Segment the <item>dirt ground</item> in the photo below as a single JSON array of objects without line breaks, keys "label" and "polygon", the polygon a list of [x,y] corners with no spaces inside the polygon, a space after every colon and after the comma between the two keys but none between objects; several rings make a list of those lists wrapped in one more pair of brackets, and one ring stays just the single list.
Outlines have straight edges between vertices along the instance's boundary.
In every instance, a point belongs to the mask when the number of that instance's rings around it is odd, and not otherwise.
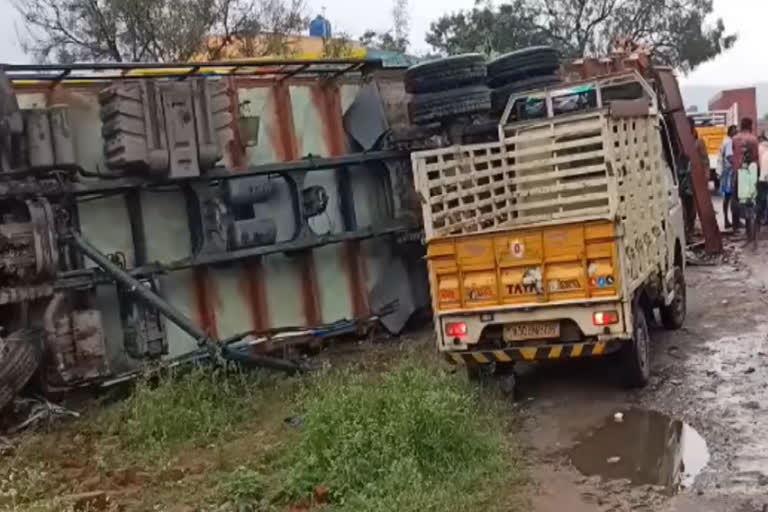
[{"label": "dirt ground", "polygon": [[[524,438],[530,449],[531,473],[535,486],[532,498],[535,512],[591,512],[640,510],[674,512],[768,511],[768,437],[764,434],[768,416],[768,239],[756,253],[738,251],[741,261],[715,266],[691,266],[688,270],[688,317],[684,329],[672,333],[657,327],[653,330],[652,381],[644,391],[626,391],[617,386],[616,363],[610,359],[588,362],[578,366],[537,368],[519,381]],[[633,418],[633,411],[656,411],[687,423],[688,441],[698,439],[698,446],[686,446],[686,436],[678,445],[648,430],[630,429],[626,438],[617,440],[599,429],[619,412]],[[629,472],[642,481],[641,471],[661,473],[680,461],[681,453],[691,452],[695,462],[685,464],[707,464],[697,476],[686,474],[687,489],[669,489],[659,482],[640,484],[612,474],[620,472],[620,456],[609,462],[612,452],[631,456],[641,450],[642,456],[629,461]],[[594,457],[604,459],[582,462],[582,466],[603,467],[608,477],[583,475],[576,469],[573,448],[583,441],[592,443]],[[727,241],[732,250],[737,245]]]},{"label": "dirt ground", "polygon": [[[508,404],[520,418],[520,438],[530,477],[532,512],[612,512],[627,511],[698,512],[768,512],[768,436],[764,435],[768,419],[768,237],[756,253],[740,250],[741,241],[726,239],[730,255],[722,265],[689,266],[686,276],[688,284],[688,317],[684,329],[672,332],[653,327],[652,380],[644,390],[629,391],[621,387],[617,361],[611,358],[558,365],[524,368],[518,382],[518,400]],[[336,364],[365,352],[365,360],[373,370],[392,358],[393,345],[384,343],[369,347],[353,344],[341,346],[330,355]],[[199,477],[216,469],[212,458],[205,465],[182,471],[193,475],[178,486],[178,493],[186,495]],[[422,344],[431,355],[431,329],[401,338],[399,345]],[[259,428],[263,434],[275,431],[282,426],[282,415],[272,414]],[[238,464],[238,454],[250,452],[236,445],[217,459]],[[150,487],[132,472],[127,486],[143,495]],[[105,486],[100,479],[90,487],[78,472],[76,492]],[[67,430],[47,439],[53,453]],[[186,512],[197,509],[187,505],[178,509]],[[163,491],[170,501],[178,494]],[[167,486],[161,479],[151,485]],[[108,477],[113,480],[122,478],[120,473]],[[260,446],[265,438],[256,437]],[[178,480],[174,473],[167,480]],[[69,479],[64,486],[70,491]]]}]

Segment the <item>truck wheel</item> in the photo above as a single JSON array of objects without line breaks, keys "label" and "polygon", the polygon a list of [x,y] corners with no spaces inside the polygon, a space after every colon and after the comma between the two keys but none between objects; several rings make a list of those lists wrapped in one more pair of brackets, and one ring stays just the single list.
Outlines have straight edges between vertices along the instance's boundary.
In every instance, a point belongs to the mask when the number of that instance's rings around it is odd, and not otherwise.
[{"label": "truck wheel", "polygon": [[644,308],[637,301],[633,307],[633,329],[632,340],[626,344],[622,352],[623,367],[625,383],[628,387],[635,388],[643,388],[648,382],[650,374],[650,334]]},{"label": "truck wheel", "polygon": [[465,115],[475,114],[489,111],[491,106],[490,91],[485,85],[479,85],[438,92],[414,95],[408,106],[410,119],[413,124],[422,125],[428,124]]},{"label": "truck wheel", "polygon": [[675,267],[674,282],[674,291],[675,297],[670,305],[660,307],[662,322],[665,329],[672,330],[680,329],[683,325],[687,314],[687,298],[686,285],[683,270],[679,267]]},{"label": "truck wheel", "polygon": [[489,83],[495,88],[522,79],[551,74],[560,67],[559,53],[551,47],[541,46],[523,49],[500,56],[488,63],[488,73]]},{"label": "truck wheel", "polygon": [[482,54],[473,53],[454,56],[414,65],[407,70],[404,79],[406,91],[413,94],[440,91],[471,85],[484,83],[487,75],[487,68],[485,58]]},{"label": "truck wheel", "polygon": [[0,340],[0,410],[6,407],[13,399],[18,392],[22,390],[36,372],[41,360],[40,340],[42,336],[38,330],[22,329],[11,334],[7,337]]}]

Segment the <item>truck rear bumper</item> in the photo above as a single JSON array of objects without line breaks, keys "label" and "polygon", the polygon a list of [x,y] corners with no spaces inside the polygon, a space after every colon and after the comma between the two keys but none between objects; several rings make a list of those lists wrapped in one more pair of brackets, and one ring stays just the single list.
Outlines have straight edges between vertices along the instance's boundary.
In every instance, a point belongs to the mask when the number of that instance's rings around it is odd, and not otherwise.
[{"label": "truck rear bumper", "polygon": [[505,363],[529,361],[560,360],[594,357],[599,357],[616,352],[620,349],[625,341],[614,339],[613,340],[559,345],[550,345],[535,347],[519,347],[500,350],[484,350],[460,352],[445,352],[444,356],[449,363],[456,364],[467,364],[471,365],[497,363]]},{"label": "truck rear bumper", "polygon": [[[625,305],[619,299],[567,305],[548,305],[532,308],[510,308],[502,310],[484,311],[475,311],[459,314],[437,315],[435,323],[439,352],[456,353],[482,351],[487,347],[484,341],[488,339],[488,332],[494,329],[502,329],[505,325],[525,323],[548,322],[557,321],[571,329],[561,328],[561,339],[518,341],[494,348],[517,351],[524,350],[529,354],[536,350],[559,346],[566,347],[595,342],[629,339],[632,335],[627,331]],[[593,321],[593,314],[610,312],[618,314],[618,323],[606,326],[596,326]],[[451,337],[446,331],[450,324],[460,323],[465,325],[465,333],[461,338]]]}]

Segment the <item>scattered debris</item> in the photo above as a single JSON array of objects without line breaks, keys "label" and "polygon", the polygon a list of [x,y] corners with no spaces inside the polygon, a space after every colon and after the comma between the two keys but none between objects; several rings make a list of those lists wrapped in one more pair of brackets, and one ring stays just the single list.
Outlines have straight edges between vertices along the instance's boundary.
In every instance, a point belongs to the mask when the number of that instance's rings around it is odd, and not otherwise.
[{"label": "scattered debris", "polygon": [[8,438],[0,436],[0,457],[4,457],[13,456],[15,452],[15,448]]},{"label": "scattered debris", "polygon": [[755,372],[757,370],[753,367],[750,367],[743,373],[747,374],[751,374]]},{"label": "scattered debris", "polygon": [[301,416],[290,416],[292,417],[285,418],[284,421],[286,424],[298,430],[301,429],[302,425],[303,425],[303,421]]},{"label": "scattered debris", "polygon": [[16,410],[28,410],[26,419],[14,426],[10,427],[7,431],[11,434],[15,434],[44,422],[49,426],[56,420],[67,418],[80,418],[80,413],[52,403],[41,397],[31,398],[17,399],[14,403]]},{"label": "scattered debris", "polygon": [[103,491],[92,491],[94,492],[89,492],[63,496],[62,501],[67,504],[71,504],[73,510],[78,511],[95,511],[108,509],[109,503],[109,496]]},{"label": "scattered debris", "polygon": [[614,421],[618,423],[624,422],[623,421],[624,417],[623,413],[619,412],[618,412],[614,414]]},{"label": "scattered debris", "polygon": [[609,464],[617,464],[622,459],[618,456],[613,456],[608,458],[607,457],[606,462]]},{"label": "scattered debris", "polygon": [[320,485],[319,485],[314,488],[314,492],[313,492],[316,503],[321,504],[327,504],[329,501],[329,496],[330,494],[328,489]]}]

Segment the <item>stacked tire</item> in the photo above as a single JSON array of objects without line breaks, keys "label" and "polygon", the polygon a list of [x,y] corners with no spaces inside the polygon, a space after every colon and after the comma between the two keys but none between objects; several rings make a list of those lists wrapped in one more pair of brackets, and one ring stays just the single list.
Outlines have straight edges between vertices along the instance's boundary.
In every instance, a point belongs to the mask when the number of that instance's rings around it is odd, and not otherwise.
[{"label": "stacked tire", "polygon": [[484,56],[480,54],[463,54],[418,64],[408,69],[405,76],[405,87],[407,92],[411,94],[408,110],[411,123],[417,125],[426,125],[461,117],[465,117],[488,112],[491,106],[491,92],[487,85],[487,64]]},{"label": "stacked tire", "polygon": [[487,68],[489,85],[492,89],[491,104],[492,113],[500,114],[505,108],[510,96],[517,93],[550,86],[562,82],[557,73],[560,66],[560,56],[556,49],[546,46],[537,46],[523,49],[502,55],[488,63]]}]

